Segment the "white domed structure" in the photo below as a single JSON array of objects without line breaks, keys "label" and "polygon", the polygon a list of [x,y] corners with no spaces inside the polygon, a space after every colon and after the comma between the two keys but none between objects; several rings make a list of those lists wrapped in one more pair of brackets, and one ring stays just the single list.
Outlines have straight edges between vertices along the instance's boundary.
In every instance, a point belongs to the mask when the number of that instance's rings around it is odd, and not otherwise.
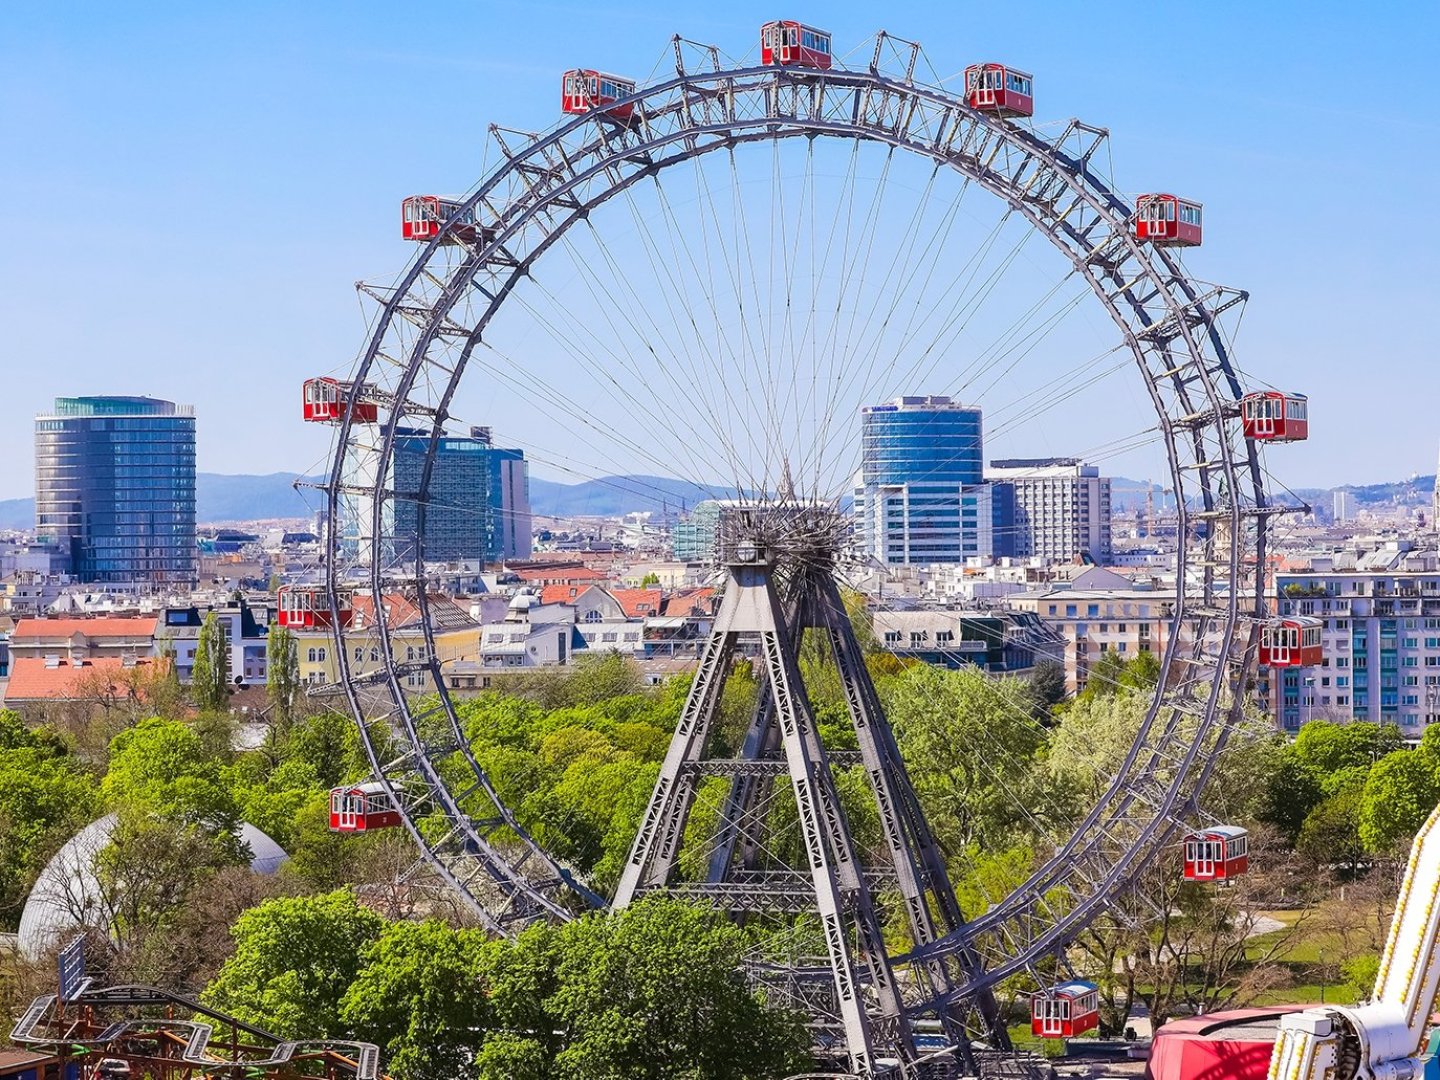
[{"label": "white domed structure", "polygon": [[[118,821],[118,815],[110,813],[84,827],[61,848],[41,872],[25,904],[18,929],[18,948],[24,956],[35,958],[73,934],[79,927],[105,925],[107,920],[103,909],[106,901],[96,873],[96,859],[109,843]],[[263,874],[273,874],[288,858],[286,852],[267,834],[247,822],[239,827],[239,837],[252,853],[250,869]]]}]

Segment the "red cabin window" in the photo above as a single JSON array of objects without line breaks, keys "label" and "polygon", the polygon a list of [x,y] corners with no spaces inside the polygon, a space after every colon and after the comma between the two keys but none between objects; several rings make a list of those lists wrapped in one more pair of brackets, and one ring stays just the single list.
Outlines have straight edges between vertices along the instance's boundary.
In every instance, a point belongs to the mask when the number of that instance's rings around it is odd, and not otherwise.
[{"label": "red cabin window", "polygon": [[1248,872],[1248,831],[1240,827],[1225,825],[1189,833],[1184,840],[1184,879],[1192,881],[1227,881]]},{"label": "red cabin window", "polygon": [[[350,391],[353,384],[340,382],[327,376],[305,380],[302,390],[302,402],[303,418],[306,422],[337,423],[342,420],[350,398]],[[378,422],[378,405],[369,386],[364,386],[352,412],[352,423],[372,424]]]},{"label": "red cabin window", "polygon": [[362,832],[401,825],[401,815],[390,800],[383,786],[376,781],[362,784],[335,788],[330,791],[329,829],[336,832]]},{"label": "red cabin window", "polygon": [[[332,623],[330,604],[324,587],[317,585],[287,585],[280,588],[277,595],[277,622],[280,626],[295,629],[308,629],[320,627],[329,627]],[[341,593],[339,600],[339,620],[341,626],[348,626],[353,618],[353,608],[347,593]]]},{"label": "red cabin window", "polygon": [[1160,246],[1199,246],[1202,241],[1202,205],[1170,194],[1145,194],[1137,199],[1135,220],[1135,238]]},{"label": "red cabin window", "polygon": [[1002,117],[1028,117],[1033,115],[1033,80],[1030,74],[996,63],[984,63],[969,66],[965,72],[965,90],[967,103],[973,108],[997,114]]},{"label": "red cabin window", "polygon": [[443,235],[442,243],[463,243],[488,242],[494,238],[494,229],[478,225],[474,207],[467,208],[465,198],[428,195],[408,196],[402,203],[402,239],[426,242],[440,235],[447,224],[451,227]]},{"label": "red cabin window", "polygon": [[766,65],[791,66],[828,70],[833,64],[831,35],[827,32],[792,21],[782,20],[764,24],[761,29],[761,64]]},{"label": "red cabin window", "polygon": [[1261,628],[1259,664],[1271,667],[1298,667],[1320,665],[1323,660],[1323,646],[1321,636],[1322,622],[1317,618],[1299,617],[1274,621]]},{"label": "red cabin window", "polygon": [[1037,994],[1032,1000],[1032,1035],[1044,1038],[1075,1037],[1098,1026],[1098,989],[1095,984],[1084,980],[1075,980]]},{"label": "red cabin window", "polygon": [[1254,440],[1280,442],[1302,441],[1308,438],[1308,400],[1305,395],[1284,393],[1276,391],[1264,391],[1245,395],[1241,402],[1241,415],[1244,437]]},{"label": "red cabin window", "polygon": [[634,81],[592,70],[577,69],[565,73],[562,79],[562,111],[569,114],[585,114],[597,110],[617,120],[628,121],[634,114],[634,104],[615,104],[635,94],[636,86]]}]

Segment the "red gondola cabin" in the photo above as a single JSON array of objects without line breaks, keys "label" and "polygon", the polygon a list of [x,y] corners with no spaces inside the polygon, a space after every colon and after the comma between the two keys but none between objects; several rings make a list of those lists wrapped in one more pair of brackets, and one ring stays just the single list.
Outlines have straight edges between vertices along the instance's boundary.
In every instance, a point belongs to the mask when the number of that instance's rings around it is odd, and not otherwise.
[{"label": "red gondola cabin", "polygon": [[806,26],[797,22],[781,20],[764,24],[761,29],[761,63],[768,66],[772,65],[815,68],[827,71],[832,66],[831,37],[829,32]]},{"label": "red gondola cabin", "polygon": [[[325,587],[320,585],[286,585],[279,589],[277,595],[277,621],[280,626],[292,629],[309,629],[332,626],[332,614]],[[349,625],[353,617],[353,607],[348,594],[343,592],[339,596],[339,622],[342,627]]]},{"label": "red gondola cabin", "polygon": [[571,114],[585,114],[598,109],[617,120],[628,121],[634,112],[634,104],[615,105],[619,100],[633,96],[637,87],[634,81],[592,70],[576,69],[565,73],[562,79],[562,111]]},{"label": "red gondola cabin", "polygon": [[1322,620],[1311,617],[1292,617],[1273,621],[1262,627],[1259,655],[1259,664],[1271,667],[1304,667],[1321,665],[1323,658],[1323,649],[1321,641]]},{"label": "red gondola cabin", "polygon": [[983,63],[969,66],[965,72],[965,90],[967,103],[974,109],[995,113],[1002,117],[1029,117],[1033,115],[1033,82],[1030,74],[996,63]]},{"label": "red gondola cabin", "polygon": [[[306,380],[303,385],[303,418],[306,422],[337,423],[342,419],[349,401],[351,385],[328,377],[319,377]],[[378,404],[363,388],[352,412],[352,422],[364,424],[378,423]]]},{"label": "red gondola cabin", "polygon": [[401,825],[401,816],[379,782],[372,781],[362,784],[333,788],[330,793],[330,830],[336,832],[362,832],[382,828],[395,827]]},{"label": "red gondola cabin", "polygon": [[402,200],[402,239],[426,243],[439,235],[447,222],[455,222],[442,243],[464,243],[487,242],[493,238],[495,231],[478,225],[474,208],[465,209],[465,199],[432,195],[413,195]]},{"label": "red gondola cabin", "polygon": [[1137,199],[1135,221],[1136,239],[1160,246],[1199,246],[1202,241],[1202,209],[1201,204],[1168,194],[1145,194]]},{"label": "red gondola cabin", "polygon": [[1262,391],[1245,395],[1241,402],[1241,413],[1244,436],[1249,439],[1279,442],[1301,441],[1308,438],[1308,400],[1305,395],[1284,393],[1277,391]]},{"label": "red gondola cabin", "polygon": [[1220,825],[1189,833],[1184,840],[1184,879],[1191,881],[1225,881],[1243,874],[1248,870],[1248,833],[1246,829],[1230,825]]},{"label": "red gondola cabin", "polygon": [[1098,989],[1095,983],[1083,980],[1073,980],[1036,994],[1032,1000],[1032,1035],[1044,1038],[1076,1037],[1099,1026]]}]

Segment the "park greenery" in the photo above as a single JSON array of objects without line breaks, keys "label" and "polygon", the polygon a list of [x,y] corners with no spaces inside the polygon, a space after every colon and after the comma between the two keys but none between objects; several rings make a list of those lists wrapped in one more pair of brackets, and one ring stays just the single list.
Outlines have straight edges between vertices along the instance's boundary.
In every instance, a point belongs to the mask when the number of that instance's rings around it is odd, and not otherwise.
[{"label": "park greenery", "polygon": [[[328,831],[328,789],[369,774],[353,722],[300,692],[289,634],[272,631],[270,700],[257,737],[240,741],[226,702],[222,636],[202,629],[195,682],[187,697],[163,677],[124,707],[102,703],[29,717],[0,711],[0,930],[14,930],[34,879],[65,839],[104,812],[119,820],[95,870],[105,901],[92,913],[92,965],[102,979],[156,983],[203,993],[207,1001],[285,1036],[346,1035],[379,1041],[396,1077],[766,1077],[801,1071],[807,1037],[799,1019],[742,983],[735,964],[760,933],[657,898],[615,916],[591,915],[562,927],[536,926],[512,940],[491,940],[440,894],[405,887],[403,872],[415,858],[402,831],[342,837]],[[1293,740],[1257,732],[1228,748],[1206,793],[1208,814],[1252,829],[1252,873],[1224,890],[1181,882],[1176,858],[1162,858],[1137,882],[1132,907],[1094,925],[1070,951],[1070,966],[1101,984],[1105,1031],[1122,1033],[1142,1006],[1157,1023],[1176,1014],[1256,1002],[1360,995],[1374,970],[1400,863],[1411,837],[1440,798],[1440,729],[1408,748],[1390,726],[1313,720]],[[867,662],[966,912],[982,911],[1016,887],[1108,785],[1144,719],[1161,668],[1153,655],[1102,654],[1081,694],[1067,698],[1059,665],[1039,664],[1027,679],[902,663],[868,641]],[[685,677],[651,688],[630,662],[614,654],[514,680],[457,704],[470,749],[530,833],[602,892],[614,887],[689,686]],[[854,747],[840,682],[806,642],[801,661],[823,741],[834,750]],[[761,686],[749,664],[740,661],[725,682],[717,739],[732,748],[742,739]],[[880,840],[862,769],[837,768],[837,790],[862,848]],[[256,825],[291,855],[277,874],[252,873],[239,823]],[[54,976],[10,958],[0,1006],[10,1011]],[[1001,988],[1017,1020],[1040,971]],[[714,814],[715,792],[701,788],[694,815]]]}]

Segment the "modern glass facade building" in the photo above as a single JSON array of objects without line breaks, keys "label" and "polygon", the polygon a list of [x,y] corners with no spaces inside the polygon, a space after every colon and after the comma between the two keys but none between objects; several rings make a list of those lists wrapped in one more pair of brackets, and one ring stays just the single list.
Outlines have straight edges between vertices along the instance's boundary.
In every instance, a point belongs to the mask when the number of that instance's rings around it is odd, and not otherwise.
[{"label": "modern glass facade building", "polygon": [[[440,436],[425,506],[424,556],[427,561],[475,560],[493,564],[507,559],[528,557],[533,549],[527,473],[523,451],[494,447],[487,428],[474,428],[470,436]],[[420,534],[418,501],[405,495],[419,493],[430,436],[428,432],[414,430],[398,434],[394,451],[394,512],[395,550],[402,559],[414,559],[414,538]]]},{"label": "modern glass facade building", "polygon": [[992,554],[995,514],[990,491],[983,481],[982,411],[941,396],[909,396],[861,410],[861,468],[854,491],[854,510],[858,537],[869,555],[887,564],[953,563]]},{"label": "modern glass facade building", "polygon": [[53,413],[36,417],[36,521],[38,538],[68,552],[73,572],[80,581],[155,586],[193,583],[197,576],[196,521],[196,432],[193,408],[151,398],[95,396],[56,399]]},{"label": "modern glass facade building", "polygon": [[672,536],[673,558],[682,562],[703,562],[712,560],[715,556],[720,516],[723,504],[721,500],[704,500],[697,503],[683,519],[676,524]]}]

